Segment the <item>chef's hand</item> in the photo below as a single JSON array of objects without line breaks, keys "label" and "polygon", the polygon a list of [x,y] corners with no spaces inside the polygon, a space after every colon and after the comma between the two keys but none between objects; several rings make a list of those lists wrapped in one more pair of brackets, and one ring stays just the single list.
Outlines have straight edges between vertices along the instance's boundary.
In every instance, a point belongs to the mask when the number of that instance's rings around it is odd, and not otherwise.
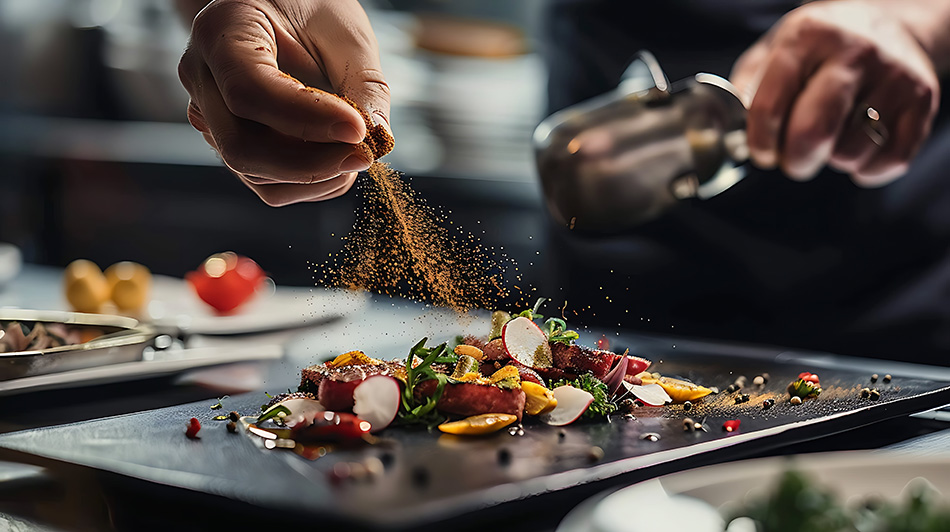
[{"label": "chef's hand", "polygon": [[191,97],[187,118],[219,154],[230,169],[269,206],[280,206],[296,202],[325,200],[344,194],[354,183],[358,171],[367,169],[373,158],[358,146],[366,134],[366,126],[360,114],[340,98],[327,93],[345,94],[388,130],[389,90],[380,68],[376,40],[366,15],[357,0],[214,0],[194,18],[190,42],[179,64],[179,77]]},{"label": "chef's hand", "polygon": [[[735,63],[731,79],[744,94],[754,95],[748,114],[748,142],[753,162],[764,168],[779,166],[792,179],[809,180],[826,164],[851,175],[853,182],[863,186],[880,186],[902,175],[928,135],[938,106],[940,88],[933,63],[918,40],[894,12],[901,4],[874,0],[814,1],[789,13]],[[880,147],[871,140],[862,122],[868,106],[876,110],[889,135]]]}]

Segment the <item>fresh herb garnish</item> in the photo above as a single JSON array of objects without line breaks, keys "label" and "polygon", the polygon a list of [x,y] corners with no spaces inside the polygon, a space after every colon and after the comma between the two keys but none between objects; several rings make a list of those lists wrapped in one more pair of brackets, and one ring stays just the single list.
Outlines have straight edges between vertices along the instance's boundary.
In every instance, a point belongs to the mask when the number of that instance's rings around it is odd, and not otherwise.
[{"label": "fresh herb garnish", "polygon": [[533,308],[525,310],[519,313],[511,315],[511,318],[526,317],[531,320],[542,319],[545,317],[537,312],[541,306],[548,299],[543,297],[538,299]]},{"label": "fresh herb garnish", "polygon": [[[408,424],[424,424],[431,427],[444,421],[444,417],[439,414],[435,407],[443,392],[448,379],[447,375],[437,372],[431,367],[433,363],[448,364],[455,364],[458,357],[447,350],[447,344],[443,343],[433,348],[424,347],[429,338],[424,338],[410,350],[406,363],[406,385],[403,390],[400,411],[398,415],[401,421]],[[437,380],[437,387],[435,393],[430,397],[417,400],[414,396],[415,387],[426,380]],[[421,362],[414,365],[415,357],[420,357]]]},{"label": "fresh herb garnish", "polygon": [[580,337],[577,332],[572,330],[567,330],[566,322],[562,319],[552,317],[545,321],[541,328],[549,342],[559,342],[569,345],[574,341]]},{"label": "fresh herb garnish", "polygon": [[282,414],[285,416],[291,414],[291,410],[287,407],[279,403],[272,406],[261,414],[257,419],[255,423],[259,424],[266,420],[278,417]]},{"label": "fresh herb garnish", "polygon": [[573,381],[563,380],[558,381],[551,384],[551,389],[565,385],[569,385],[587,392],[593,394],[593,401],[583,415],[583,417],[593,419],[602,418],[607,416],[617,410],[617,406],[609,397],[607,385],[598,379],[591,373],[585,373]]},{"label": "fresh herb garnish", "polygon": [[[568,330],[565,320],[560,318],[552,317],[546,320],[540,328],[547,338],[549,342],[559,342],[569,345],[579,338],[578,332],[572,330]],[[531,320],[543,320],[544,316],[538,313],[540,306],[548,300],[545,298],[539,298],[533,308],[525,310],[519,313],[512,315],[509,319],[520,317],[525,317]]]},{"label": "fresh herb garnish", "polygon": [[228,397],[230,396],[226,395],[225,396],[218,398],[218,402],[215,404],[210,406],[210,409],[214,410],[221,409],[223,406],[223,400],[230,398]]}]

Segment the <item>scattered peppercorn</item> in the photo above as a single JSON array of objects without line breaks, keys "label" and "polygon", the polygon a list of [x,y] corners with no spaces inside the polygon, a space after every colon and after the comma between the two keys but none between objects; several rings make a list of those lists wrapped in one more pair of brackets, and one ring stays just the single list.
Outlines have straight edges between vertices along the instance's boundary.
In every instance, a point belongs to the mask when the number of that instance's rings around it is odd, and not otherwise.
[{"label": "scattered peppercorn", "polygon": [[185,433],[188,438],[193,439],[199,439],[198,434],[201,428],[201,424],[197,418],[191,417]]},{"label": "scattered peppercorn", "polygon": [[880,399],[881,395],[879,391],[877,390],[871,390],[870,394],[869,395],[869,399],[872,401],[876,401]]},{"label": "scattered peppercorn", "polygon": [[738,388],[736,384],[730,384],[726,389],[726,393],[732,393],[738,390]]},{"label": "scattered peppercorn", "polygon": [[240,417],[239,413],[235,411],[231,411],[228,415],[228,419],[233,422],[235,422],[239,421]]},{"label": "scattered peppercorn", "polygon": [[875,373],[876,374],[872,374],[870,381],[872,383],[876,383],[879,377],[879,375]]},{"label": "scattered peppercorn", "polygon": [[689,411],[692,409],[692,405],[691,401],[688,401],[688,400],[683,403],[683,410],[685,411]]},{"label": "scattered peppercorn", "polygon": [[801,397],[797,396],[792,396],[789,402],[793,405],[799,405],[803,402]]},{"label": "scattered peppercorn", "polygon": [[636,406],[633,399],[627,398],[622,401],[619,405],[619,409],[621,412],[628,413],[633,411]]},{"label": "scattered peppercorn", "polygon": [[511,462],[511,458],[512,458],[510,450],[506,448],[502,448],[498,450],[497,457],[498,463],[503,466],[508,466]]},{"label": "scattered peppercorn", "polygon": [[588,451],[587,459],[591,462],[596,462],[601,460],[604,456],[604,452],[602,448],[597,446],[592,446]]},{"label": "scattered peppercorn", "polygon": [[766,410],[774,406],[775,400],[771,398],[767,399],[763,402],[763,409]]},{"label": "scattered peppercorn", "polygon": [[888,383],[892,380],[892,376],[890,374],[886,374],[883,378],[883,382],[886,383]]},{"label": "scattered peppercorn", "polygon": [[860,392],[860,396],[865,399],[869,398],[871,391],[869,388],[863,388]]},{"label": "scattered peppercorn", "polygon": [[564,429],[560,429],[558,432],[558,438],[561,442],[562,441],[565,439],[567,434],[565,430]]},{"label": "scattered peppercorn", "polygon": [[237,426],[235,422],[233,421],[229,421],[226,425],[227,431],[230,433],[237,433]]}]

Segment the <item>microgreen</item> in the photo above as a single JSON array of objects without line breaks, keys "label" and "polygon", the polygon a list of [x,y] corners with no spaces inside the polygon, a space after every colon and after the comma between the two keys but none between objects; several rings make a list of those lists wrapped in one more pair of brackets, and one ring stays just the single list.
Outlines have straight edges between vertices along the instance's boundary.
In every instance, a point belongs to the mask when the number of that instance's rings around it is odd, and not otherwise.
[{"label": "microgreen", "polygon": [[575,340],[579,338],[578,332],[571,330],[567,330],[566,322],[562,319],[553,317],[545,321],[541,328],[549,342],[559,342],[569,345]]},{"label": "microgreen", "polygon": [[[438,401],[441,397],[448,379],[447,375],[437,372],[431,367],[433,363],[446,364],[455,364],[459,358],[446,349],[448,344],[444,343],[429,349],[425,345],[429,338],[424,338],[410,350],[406,362],[407,376],[401,399],[401,406],[398,416],[403,423],[412,424],[424,424],[431,427],[439,423],[444,419],[435,408]],[[418,401],[414,395],[415,387],[426,380],[437,380],[437,387],[435,393],[430,397]],[[414,364],[416,357],[422,359],[418,364]]]},{"label": "microgreen", "polygon": [[224,396],[219,398],[217,403],[210,406],[210,409],[214,410],[221,409],[223,406],[223,400],[227,399],[230,397],[227,395]]},{"label": "microgreen", "polygon": [[278,417],[282,412],[285,416],[291,414],[291,410],[287,407],[279,403],[274,405],[265,411],[257,418],[256,423],[259,424],[266,420]]},{"label": "microgreen", "polygon": [[548,299],[543,297],[538,299],[533,308],[525,310],[519,313],[512,315],[512,318],[522,317],[526,317],[531,320],[542,319],[545,317],[537,312],[541,306]]},{"label": "microgreen", "polygon": [[551,384],[551,390],[560,386],[567,385],[586,391],[593,395],[593,401],[582,416],[589,418],[602,418],[607,416],[617,410],[617,406],[610,398],[608,392],[607,385],[598,379],[591,373],[585,373],[572,381],[562,380],[555,382]]}]

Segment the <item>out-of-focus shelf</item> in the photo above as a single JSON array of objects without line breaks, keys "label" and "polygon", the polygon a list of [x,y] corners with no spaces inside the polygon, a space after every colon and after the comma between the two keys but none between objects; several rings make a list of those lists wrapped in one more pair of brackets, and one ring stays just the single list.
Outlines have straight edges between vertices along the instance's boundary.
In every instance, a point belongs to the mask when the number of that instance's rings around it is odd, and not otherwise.
[{"label": "out-of-focus shelf", "polygon": [[193,166],[221,166],[221,160],[188,123],[179,123],[99,120],[21,115],[9,115],[0,118],[0,152],[46,158],[126,163],[163,164]]}]

